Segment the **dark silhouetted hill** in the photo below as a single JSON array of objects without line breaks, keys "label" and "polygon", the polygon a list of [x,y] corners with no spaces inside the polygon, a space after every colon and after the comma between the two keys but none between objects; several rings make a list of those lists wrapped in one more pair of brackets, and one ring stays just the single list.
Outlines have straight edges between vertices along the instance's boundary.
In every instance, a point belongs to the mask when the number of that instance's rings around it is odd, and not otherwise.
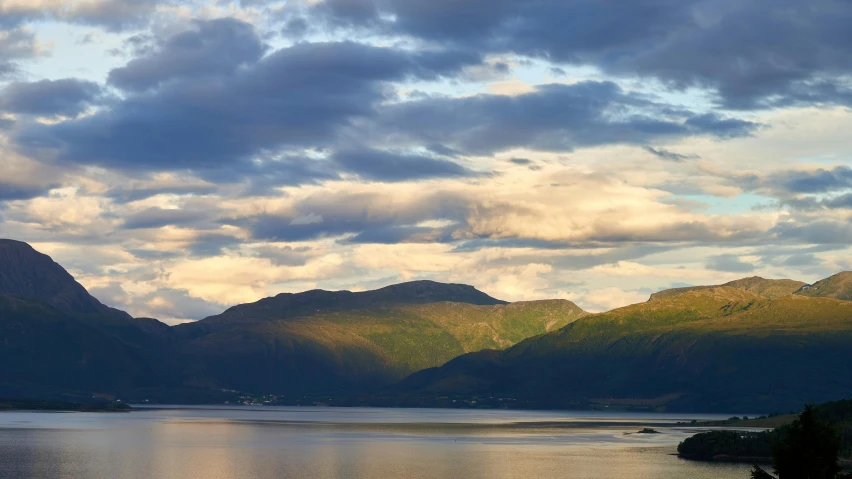
[{"label": "dark silhouetted hill", "polygon": [[71,313],[94,314],[118,314],[130,317],[124,313],[106,306],[92,296],[63,268],[48,256],[37,251],[26,243],[0,238],[0,293],[38,301],[52,306],[61,311]]}]

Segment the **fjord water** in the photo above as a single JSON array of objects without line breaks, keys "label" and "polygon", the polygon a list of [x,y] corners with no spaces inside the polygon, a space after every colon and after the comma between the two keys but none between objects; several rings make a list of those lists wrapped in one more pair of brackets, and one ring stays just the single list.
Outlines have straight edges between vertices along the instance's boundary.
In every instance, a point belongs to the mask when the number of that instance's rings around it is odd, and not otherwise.
[{"label": "fjord water", "polygon": [[[681,419],[710,419],[714,416],[581,412],[551,412],[413,409],[240,407],[144,409],[128,413],[74,413],[0,412],[0,478],[69,479],[269,479],[466,478],[508,479],[567,478],[657,479],[708,478],[719,479],[748,477],[748,466],[689,462],[673,456],[677,443],[697,429],[675,425]],[[653,426],[661,434],[636,434],[645,425]]]}]

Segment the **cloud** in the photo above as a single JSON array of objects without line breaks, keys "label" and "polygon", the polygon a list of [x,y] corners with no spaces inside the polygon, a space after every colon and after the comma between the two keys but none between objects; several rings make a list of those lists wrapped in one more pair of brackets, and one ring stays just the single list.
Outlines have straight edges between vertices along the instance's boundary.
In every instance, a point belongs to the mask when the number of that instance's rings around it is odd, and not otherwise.
[{"label": "cloud", "polygon": [[186,289],[159,288],[153,291],[140,294],[131,294],[124,290],[120,282],[110,282],[104,285],[88,288],[91,294],[108,305],[122,309],[129,309],[132,314],[137,317],[153,317],[164,321],[168,324],[177,324],[190,320],[197,320],[220,313],[225,309],[223,305],[192,297]]},{"label": "cloud", "polygon": [[[449,183],[433,182],[427,186],[412,189],[409,185],[355,185],[348,183],[288,191],[289,195],[279,208],[228,220],[230,224],[248,229],[256,240],[303,241],[321,238],[336,238],[350,242],[387,244],[403,242],[526,241],[570,247],[579,244],[593,245],[655,242],[712,241],[726,242],[752,240],[763,237],[776,223],[776,213],[732,216],[703,215],[689,212],[663,202],[667,194],[658,190],[632,186],[613,178],[570,170],[556,174],[536,174],[524,179],[516,178],[509,182],[467,182],[459,180]],[[293,221],[308,216],[321,217],[323,221]]]},{"label": "cloud", "polygon": [[537,171],[542,169],[542,166],[537,164],[531,160],[526,158],[511,158],[507,161],[515,165],[523,166],[527,167],[530,171]]},{"label": "cloud", "polygon": [[211,2],[0,0],[0,119],[0,208],[3,234],[38,243],[90,286],[135,314],[184,321],[220,311],[224,306],[286,291],[367,287],[418,278],[471,283],[496,296],[511,300],[569,296],[588,309],[603,310],[647,299],[648,292],[675,282],[715,284],[752,274],[812,281],[850,265],[850,112],[837,104],[851,105],[847,2],[736,2],[728,0],[543,1],[475,0],[343,0]]},{"label": "cloud", "polygon": [[775,169],[764,173],[731,171],[706,171],[745,191],[753,192],[777,199],[777,206],[784,206],[796,211],[817,211],[823,209],[842,209],[850,207],[850,190],[852,190],[852,168],[843,165],[830,168],[818,168]]},{"label": "cloud", "polygon": [[160,195],[207,195],[215,193],[220,189],[218,185],[188,178],[170,175],[160,175],[147,181],[124,181],[112,187],[103,195],[115,202],[126,203],[138,201]]},{"label": "cloud", "polygon": [[686,160],[693,159],[699,159],[700,157],[696,155],[685,155],[672,152],[663,148],[658,148],[656,149],[650,146],[646,145],[642,147],[642,149],[653,155],[665,160],[676,162],[682,162]]},{"label": "cloud", "polygon": [[15,60],[30,58],[36,56],[39,52],[39,48],[34,35],[29,29],[22,28],[2,29],[2,24],[0,24],[0,79],[17,72],[18,68],[14,61]]},{"label": "cloud", "polygon": [[785,241],[794,241],[807,244],[831,244],[840,245],[852,243],[852,225],[847,221],[839,221],[828,218],[816,218],[811,221],[803,222],[787,221],[778,223],[771,231],[778,239]]},{"label": "cloud", "polygon": [[848,193],[848,194],[837,196],[827,200],[823,204],[830,208],[843,208],[852,209],[852,193]]},{"label": "cloud", "polygon": [[561,294],[564,298],[574,302],[583,309],[590,312],[602,312],[629,305],[647,301],[649,297],[649,293],[638,291],[625,291],[617,287],[608,287],[579,293],[575,292]]},{"label": "cloud", "polygon": [[178,226],[187,226],[199,223],[204,220],[208,219],[215,214],[215,210],[209,209],[198,210],[184,209],[167,209],[156,207],[152,207],[130,214],[124,215],[123,220],[123,227],[129,229],[158,228],[169,225]]},{"label": "cloud", "polygon": [[512,158],[508,161],[517,165],[528,166],[533,164],[534,163],[530,160],[525,158]]},{"label": "cloud", "polygon": [[801,267],[816,266],[820,265],[824,262],[813,254],[806,254],[792,255],[783,261],[784,266]]},{"label": "cloud", "polygon": [[18,25],[24,23],[41,20],[51,20],[89,25],[100,26],[112,31],[118,31],[131,28],[139,27],[147,23],[150,16],[163,1],[159,0],[7,0],[0,4],[0,24]]},{"label": "cloud", "polygon": [[845,166],[838,166],[830,170],[820,168],[813,171],[805,171],[795,170],[778,173],[772,176],[770,181],[776,184],[789,192],[798,193],[822,193],[844,189],[852,188],[852,168]]},{"label": "cloud", "polygon": [[852,20],[852,6],[848,1],[818,0],[804,3],[797,0],[769,2],[736,2],[728,0],[640,0],[627,3],[614,1],[554,0],[519,2],[512,0],[395,0],[357,1],[328,0],[315,7],[314,15],[324,15],[340,25],[361,24],[378,31],[386,30],[457,48],[497,53],[511,52],[550,60],[557,63],[594,66],[609,74],[655,78],[670,86],[708,88],[716,93],[719,103],[729,108],[750,108],[801,103],[848,103],[852,96],[844,78],[852,72],[852,52],[848,49],[852,36],[847,26]]},{"label": "cloud", "polygon": [[728,254],[723,254],[710,257],[706,265],[706,268],[717,271],[741,273],[747,273],[752,272],[757,268],[752,264],[743,262],[736,255]]},{"label": "cloud", "polygon": [[101,92],[99,86],[93,82],[69,79],[43,80],[27,83],[16,82],[8,84],[0,90],[0,111],[12,113],[50,117],[60,116],[75,117],[82,113],[90,106],[97,102]]},{"label": "cloud", "polygon": [[[31,123],[19,129],[14,139],[22,151],[44,160],[136,171],[200,170],[214,175],[221,169],[219,180],[243,177],[247,171],[260,178],[268,166],[274,173],[278,162],[288,162],[282,173],[296,176],[291,182],[308,181],[316,177],[316,157],[296,156],[285,152],[332,145],[339,129],[357,118],[371,116],[378,103],[389,97],[388,82],[410,79],[435,79],[458,72],[465,65],[479,62],[479,57],[461,53],[434,51],[411,52],[348,42],[336,43],[302,43],[279,50],[236,72],[199,77],[185,78],[186,72],[165,68],[144,69],[145,73],[158,72],[171,79],[151,93],[133,93],[104,105],[93,115],[49,125]],[[146,57],[146,64],[162,66],[161,58],[157,55]],[[156,84],[154,77],[146,76],[143,85]],[[300,171],[309,177],[299,177]]]},{"label": "cloud", "polygon": [[6,151],[0,145],[0,169],[2,173],[0,177],[0,202],[22,200],[26,200],[45,195],[51,190],[60,186],[64,176],[63,172],[44,166]]},{"label": "cloud", "polygon": [[471,154],[488,154],[518,147],[554,151],[570,151],[576,148],[620,143],[643,144],[649,140],[704,135],[726,138],[748,136],[760,125],[753,122],[679,110],[665,104],[654,102],[634,93],[625,91],[612,82],[586,81],[569,85],[553,84],[538,86],[534,92],[512,96],[482,94],[460,98],[437,97],[391,105],[382,111],[378,121],[382,133],[403,135],[415,141],[426,142],[437,139],[454,149]]},{"label": "cloud", "polygon": [[282,246],[269,245],[252,248],[259,257],[270,259],[275,266],[304,266],[312,256],[310,253],[314,250],[310,247],[305,246],[297,247],[293,247],[288,245]]},{"label": "cloud", "polygon": [[[463,199],[452,193],[429,195],[425,198],[420,195],[398,196],[391,202],[388,195],[377,192],[354,191],[350,193],[342,192],[334,193],[330,192],[299,198],[284,211],[279,214],[270,213],[238,219],[234,224],[245,225],[256,239],[282,241],[301,241],[327,237],[354,235],[353,241],[387,243],[416,240],[418,234],[437,231],[443,228],[415,226],[425,221],[458,218],[463,212]],[[304,221],[303,218],[314,218],[319,220]]]},{"label": "cloud", "polygon": [[242,239],[230,234],[212,233],[203,233],[196,236],[187,247],[189,254],[198,257],[206,257],[224,255],[225,249],[235,247],[242,243]]},{"label": "cloud", "polygon": [[58,17],[63,20],[105,27],[110,30],[117,31],[139,26],[145,24],[147,19],[156,9],[158,5],[165,2],[158,0],[89,0],[72,2],[70,6],[65,1]]},{"label": "cloud", "polygon": [[339,26],[369,26],[378,27],[379,7],[371,0],[327,0],[323,2],[317,2],[313,9],[313,13],[318,17],[327,19],[331,24]]},{"label": "cloud", "polygon": [[112,70],[109,74],[108,80],[111,85],[130,91],[140,91],[156,87],[171,80],[199,78],[232,74],[239,68],[256,63],[266,51],[266,47],[252,25],[232,18],[222,18],[208,21],[195,20],[192,29],[172,36],[164,40],[156,49],[130,61],[126,66]]},{"label": "cloud", "polygon": [[53,187],[57,185],[30,185],[9,183],[0,179],[0,202],[14,200],[25,200],[44,195]]},{"label": "cloud", "polygon": [[213,256],[189,260],[183,260],[172,263],[164,286],[177,289],[188,288],[192,295],[205,300],[231,304],[253,301],[282,291],[274,284],[303,280],[313,280],[344,274],[341,266],[342,260],[339,255],[327,254],[312,259],[302,266],[276,266],[270,259],[244,256]]},{"label": "cloud", "polygon": [[345,170],[353,173],[366,180],[387,181],[396,181],[448,177],[456,177],[473,176],[473,173],[455,162],[439,158],[418,155],[404,154],[399,154],[371,149],[359,149],[357,150],[346,150],[335,152],[332,159]]}]

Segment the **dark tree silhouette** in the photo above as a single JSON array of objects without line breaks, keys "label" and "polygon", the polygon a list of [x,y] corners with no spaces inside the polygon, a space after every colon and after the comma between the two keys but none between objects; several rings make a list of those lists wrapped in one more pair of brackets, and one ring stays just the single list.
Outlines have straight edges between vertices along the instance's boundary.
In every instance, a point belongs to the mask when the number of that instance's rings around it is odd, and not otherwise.
[{"label": "dark tree silhouette", "polygon": [[776,479],[772,475],[768,473],[757,465],[754,465],[751,474],[751,479]]},{"label": "dark tree silhouette", "polygon": [[[785,439],[777,444],[773,449],[774,471],[779,479],[841,479],[849,476],[840,475],[842,468],[838,465],[839,440],[834,430],[829,426],[816,420],[813,405],[808,405],[790,425]],[[751,474],[752,479],[774,479],[772,475],[755,465]]]}]

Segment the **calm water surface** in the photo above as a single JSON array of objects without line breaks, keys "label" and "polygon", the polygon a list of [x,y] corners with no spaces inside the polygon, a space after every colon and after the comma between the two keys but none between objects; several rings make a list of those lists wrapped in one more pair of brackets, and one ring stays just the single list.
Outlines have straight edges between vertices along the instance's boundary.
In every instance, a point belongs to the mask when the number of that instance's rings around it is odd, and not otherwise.
[{"label": "calm water surface", "polygon": [[[688,462],[673,456],[677,443],[698,430],[674,425],[678,420],[716,418],[712,416],[579,412],[539,412],[402,409],[263,407],[146,409],[128,413],[72,413],[0,412],[0,479],[189,479],[344,478],[351,479],[384,478],[419,479],[431,478],[536,479],[540,478],[707,479],[748,478],[748,466]],[[653,426],[662,434],[635,434],[643,426]]]}]

